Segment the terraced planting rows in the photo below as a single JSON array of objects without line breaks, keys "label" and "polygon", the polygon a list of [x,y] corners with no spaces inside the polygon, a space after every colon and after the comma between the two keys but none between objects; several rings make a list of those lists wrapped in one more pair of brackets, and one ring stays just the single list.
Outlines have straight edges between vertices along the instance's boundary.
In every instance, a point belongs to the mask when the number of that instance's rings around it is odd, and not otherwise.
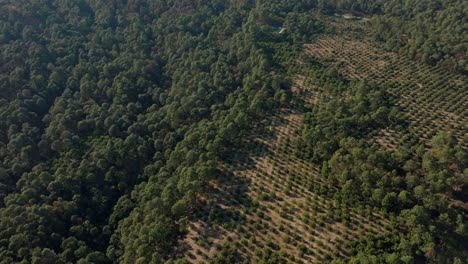
[{"label": "terraced planting rows", "polygon": [[[291,109],[284,109],[273,121],[270,135],[255,136],[250,142],[254,145],[254,149],[241,153],[228,164],[221,164],[221,168],[227,175],[222,182],[212,182],[213,191],[210,197],[205,197],[207,204],[190,226],[188,234],[179,246],[180,251],[190,263],[208,263],[220,256],[233,257],[236,261],[257,262],[265,257],[271,259],[275,252],[290,263],[319,263],[339,257],[346,257],[350,255],[350,243],[361,239],[367,239],[394,231],[387,221],[369,208],[360,208],[356,209],[334,202],[332,198],[334,190],[321,180],[317,169],[307,161],[297,158],[295,154],[296,148],[292,143],[297,136],[302,123],[303,113],[299,104]],[[301,81],[302,77],[298,77],[293,91],[308,103],[319,103],[319,93],[307,89]]]},{"label": "terraced planting rows", "polygon": [[[274,260],[285,259],[290,263],[321,263],[350,256],[354,242],[399,232],[386,219],[369,207],[350,208],[346,203],[339,204],[333,188],[321,178],[318,169],[309,162],[296,157],[297,148],[294,144],[303,122],[304,107],[329,102],[333,97],[333,87],[326,87],[328,83],[320,85],[320,75],[314,66],[301,59],[290,70],[295,76],[292,90],[295,95],[294,104],[280,113],[272,122],[269,134],[254,135],[245,142],[252,147],[239,154],[228,163],[219,165],[225,175],[218,180],[210,183],[212,190],[208,197],[201,197],[206,204],[190,222],[188,233],[178,246],[179,256],[184,256],[189,263],[210,263],[219,258],[233,262],[255,263],[265,259]],[[332,36],[322,36],[312,44],[304,45],[305,52],[316,60],[337,69],[339,73],[349,80],[369,80],[386,87],[394,97],[394,103],[404,111],[411,129],[425,141],[440,131],[452,131],[464,148],[468,148],[467,130],[467,81],[465,77],[448,73],[443,70],[418,63],[384,50],[366,36],[367,25],[363,23],[339,20],[327,21],[339,34]],[[377,132],[371,139],[391,151],[397,150],[401,143],[410,139],[392,127]]]},{"label": "terraced planting rows", "polygon": [[[405,111],[412,130],[418,134],[422,139],[427,140],[440,131],[452,131],[464,149],[468,149],[468,88],[468,81],[465,76],[449,73],[444,70],[413,61],[405,57],[386,51],[368,37],[356,37],[355,31],[348,31],[342,30],[342,34],[322,37],[313,43],[305,45],[305,51],[315,59],[325,63],[331,63],[337,67],[340,73],[350,80],[369,80],[385,86],[397,98],[395,103]],[[361,23],[354,22],[355,27],[363,28]],[[353,22],[345,21],[346,25],[351,26]],[[388,138],[383,141],[393,141]]]}]

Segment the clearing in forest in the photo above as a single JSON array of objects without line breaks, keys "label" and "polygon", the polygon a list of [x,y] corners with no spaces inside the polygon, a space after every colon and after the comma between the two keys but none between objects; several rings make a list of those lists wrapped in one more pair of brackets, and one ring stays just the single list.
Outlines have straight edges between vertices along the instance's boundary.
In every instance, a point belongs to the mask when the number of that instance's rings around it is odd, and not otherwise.
[{"label": "clearing in forest", "polygon": [[[222,170],[228,175],[223,182],[212,182],[212,187],[216,190],[206,199],[210,202],[199,215],[198,219],[192,222],[186,238],[178,245],[190,263],[206,263],[220,256],[226,257],[230,255],[238,260],[257,262],[263,258],[271,260],[274,252],[291,263],[303,263],[320,262],[350,255],[349,243],[362,239],[368,239],[392,231],[387,221],[369,208],[353,209],[335,202],[324,193],[334,193],[324,189],[327,184],[320,179],[318,169],[309,162],[296,157],[294,142],[302,125],[304,113],[299,104],[288,109],[282,109],[279,115],[273,119],[270,135],[256,136],[252,141],[254,148],[248,152],[238,154],[231,163],[222,165]],[[303,77],[298,76],[293,91],[300,99],[308,103],[320,103],[320,98],[317,93],[308,90],[300,81]]]},{"label": "clearing in forest", "polygon": [[[335,21],[333,25],[340,34],[336,34],[322,37],[310,44],[304,45],[305,51],[316,60],[336,68],[347,80],[368,80],[385,87],[397,99],[394,103],[400,107],[405,113],[411,129],[424,140],[428,140],[441,131],[448,131],[454,134],[464,149],[468,149],[468,91],[466,86],[468,82],[466,76],[450,73],[441,68],[428,66],[392,52],[385,51],[384,47],[365,34],[370,31],[361,22],[349,21]],[[382,131],[380,141],[391,148],[395,145],[394,133],[390,131]],[[343,30],[346,29],[360,28],[358,30]]]},{"label": "clearing in forest", "polygon": [[[307,71],[315,69],[304,64],[306,60],[300,60],[292,89],[295,99],[290,107],[282,110],[272,121],[269,134],[255,135],[248,142],[252,147],[234,157],[230,162],[219,165],[226,176],[210,183],[213,190],[205,199],[206,205],[190,223],[187,236],[179,242],[178,251],[191,263],[208,263],[218,258],[238,261],[255,262],[265,259],[284,258],[290,263],[319,263],[352,255],[352,243],[398,232],[381,214],[368,207],[351,208],[333,199],[334,190],[321,178],[317,167],[296,155],[297,147],[294,143],[299,136],[305,114],[304,105],[311,106],[329,101],[332,96],[318,84],[316,75]],[[464,86],[467,82],[463,76],[448,73],[444,70],[419,63],[385,50],[365,33],[368,29],[366,23],[333,18],[328,26],[335,27],[335,34],[321,36],[312,43],[304,45],[304,57],[308,56],[330,68],[334,68],[349,81],[367,80],[383,86],[394,96],[394,103],[404,111],[411,129],[425,141],[440,131],[452,131],[464,148],[468,148],[467,132],[468,116],[467,112],[468,92]],[[383,129],[373,140],[390,150],[396,150],[403,135],[393,129]]]}]

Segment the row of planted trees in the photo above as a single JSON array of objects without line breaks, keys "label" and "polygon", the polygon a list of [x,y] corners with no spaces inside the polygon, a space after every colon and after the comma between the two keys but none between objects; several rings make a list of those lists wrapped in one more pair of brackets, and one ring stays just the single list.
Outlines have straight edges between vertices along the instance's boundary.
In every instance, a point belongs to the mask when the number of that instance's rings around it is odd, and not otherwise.
[{"label": "row of planted trees", "polygon": [[306,124],[302,132],[302,138],[298,144],[302,148],[301,155],[308,153],[310,160],[322,165],[321,174],[345,198],[348,204],[367,204],[381,208],[382,212],[398,215],[392,221],[406,230],[403,235],[396,235],[386,241],[387,246],[380,246],[383,242],[367,244],[356,251],[356,260],[386,261],[386,258],[406,260],[424,257],[426,261],[435,262],[450,259],[454,261],[461,261],[466,253],[460,245],[466,233],[463,209],[454,203],[462,194],[459,187],[465,184],[467,157],[466,153],[458,144],[454,136],[446,133],[440,133],[431,139],[427,149],[422,142],[406,141],[396,151],[390,152],[377,145],[371,143],[367,140],[374,130],[398,126],[407,134],[411,134],[401,118],[399,122],[390,122],[390,113],[394,112],[389,102],[389,96],[386,92],[366,83],[350,84],[350,96],[337,99],[328,104],[314,107],[306,119]]},{"label": "row of planted trees", "polygon": [[462,74],[468,74],[468,64],[465,55],[468,47],[463,40],[467,35],[463,28],[465,23],[463,18],[468,7],[466,1],[459,0],[455,1],[434,1],[430,0],[420,1],[388,1],[382,0],[364,1],[334,0],[330,1],[320,0],[317,5],[321,11],[327,14],[351,12],[361,16],[372,16],[372,24],[376,30],[376,39],[380,40],[390,49],[399,52],[404,55],[431,65],[437,65]]}]

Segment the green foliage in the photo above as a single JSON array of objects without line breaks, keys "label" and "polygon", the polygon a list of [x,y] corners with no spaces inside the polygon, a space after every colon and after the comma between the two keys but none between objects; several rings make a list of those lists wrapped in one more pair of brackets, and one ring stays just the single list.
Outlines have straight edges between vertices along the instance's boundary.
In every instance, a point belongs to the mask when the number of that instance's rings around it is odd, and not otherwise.
[{"label": "green foliage", "polygon": [[[207,190],[208,181],[220,176],[217,165],[243,146],[244,139],[252,128],[258,128],[269,115],[290,103],[290,65],[296,65],[301,44],[312,40],[326,27],[311,12],[315,7],[328,14],[336,9],[384,14],[374,20],[378,39],[414,58],[463,72],[467,72],[466,48],[462,26],[466,3],[461,1],[290,1],[284,0],[262,1],[95,1],[91,0],[57,1],[4,0],[0,5],[0,197],[0,263],[157,263],[184,263],[173,255],[174,245],[184,233],[188,218],[199,204],[198,198]],[[456,139],[446,132],[435,136],[427,149],[419,142],[408,143],[402,153],[389,153],[366,142],[375,129],[398,126],[409,134],[384,88],[367,83],[354,83],[342,78],[337,70],[304,57],[304,62],[314,66],[313,74],[335,99],[312,109],[307,116],[300,143],[300,154],[322,166],[321,174],[328,185],[310,185],[324,195],[338,187],[343,204],[366,204],[381,208],[383,213],[396,213],[402,235],[365,242],[359,241],[352,262],[410,263],[422,257],[429,262],[460,261],[467,258],[462,244],[467,238],[466,213],[457,205],[465,187],[468,161],[466,152],[457,146]],[[270,249],[277,246],[272,242],[269,247],[257,252],[259,263],[286,263],[285,256]],[[240,263],[236,246],[225,245],[214,261],[218,263]],[[253,207],[260,207],[260,201],[254,200]],[[301,254],[307,254],[307,248],[301,248]],[[286,207],[280,214],[288,215]]]},{"label": "green foliage", "polygon": [[413,258],[424,258],[426,262],[439,263],[449,259],[454,260],[466,256],[466,250],[460,246],[466,238],[465,225],[461,219],[464,209],[452,201],[457,200],[457,190],[466,183],[466,152],[459,147],[455,137],[448,133],[442,132],[432,138],[428,150],[416,143],[410,141],[403,145],[400,152],[389,152],[370,142],[373,131],[399,125],[408,135],[412,133],[401,120],[397,121],[391,118],[391,113],[399,110],[391,106],[390,99],[382,89],[363,83],[350,83],[338,98],[325,104],[315,105],[307,115],[301,138],[297,143],[301,150],[298,154],[309,158],[314,162],[321,166],[321,176],[338,191],[347,203],[372,205],[381,209],[383,213],[398,213],[398,226],[405,230],[402,235],[378,241],[363,240],[352,246],[354,254],[351,263],[378,263],[388,261],[393,263],[412,262]]},{"label": "green foliage", "polygon": [[351,12],[359,14],[377,15],[372,18],[372,24],[376,30],[376,38],[384,42],[388,48],[402,53],[414,59],[433,65],[438,65],[463,74],[468,74],[468,62],[466,55],[468,48],[466,41],[466,20],[465,20],[468,3],[462,0],[444,1],[424,0],[420,1],[374,0],[370,1],[358,0],[337,0],[333,1],[327,1],[327,7],[322,11],[326,13],[339,12]]},{"label": "green foliage", "polygon": [[158,2],[142,1],[106,2],[81,0],[77,1],[5,1],[0,8],[0,45],[2,50],[0,72],[0,215],[0,257],[5,262],[90,263],[122,262],[135,263],[158,263],[169,258],[174,244],[184,230],[184,221],[197,205],[199,194],[205,191],[208,181],[218,176],[217,162],[229,156],[258,118],[265,118],[288,99],[279,74],[273,74],[268,57],[256,45],[254,35],[260,25],[246,19],[257,12],[250,3],[211,1],[192,3],[181,1]]},{"label": "green foliage", "polygon": [[[362,82],[350,85],[350,92],[352,95],[350,98],[331,101],[323,106],[315,108],[306,116],[306,125],[303,130],[302,135],[304,142],[311,150],[311,156],[313,160],[318,161],[330,158],[340,145],[351,145],[355,144],[341,141],[349,136],[355,139],[364,138],[368,133],[389,122],[389,114],[393,108],[389,104],[389,97],[383,89]],[[298,145],[302,145],[301,141]]]}]

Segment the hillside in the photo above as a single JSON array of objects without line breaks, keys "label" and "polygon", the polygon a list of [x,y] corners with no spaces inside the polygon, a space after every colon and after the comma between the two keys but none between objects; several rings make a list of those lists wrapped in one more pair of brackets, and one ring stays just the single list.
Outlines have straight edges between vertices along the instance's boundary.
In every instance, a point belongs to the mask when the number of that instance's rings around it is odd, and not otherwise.
[{"label": "hillside", "polygon": [[[398,113],[385,123],[368,129],[363,137],[371,148],[400,155],[416,140],[431,153],[433,145],[430,140],[441,131],[449,131],[466,150],[466,128],[466,77],[415,62],[385,50],[372,37],[368,22],[322,17],[327,24],[326,32],[317,36],[312,42],[303,44],[293,63],[288,63],[286,67],[293,81],[292,87],[293,97],[291,103],[276,115],[268,126],[270,132],[250,137],[251,146],[225,164],[220,165],[226,175],[217,181],[211,182],[212,196],[206,198],[206,205],[192,221],[185,239],[180,241],[178,249],[189,263],[213,262],[224,263],[320,263],[339,260],[376,263],[385,260],[395,264],[399,257],[383,252],[392,250],[392,243],[401,248],[405,236],[400,235],[411,229],[402,217],[408,217],[401,210],[407,206],[397,206],[416,193],[401,191],[388,206],[384,201],[376,207],[374,203],[353,203],[350,195],[346,195],[342,185],[331,183],[320,163],[315,163],[305,156],[308,151],[300,143],[307,126],[307,112],[330,103],[340,97],[349,98],[349,91],[343,88],[349,87],[351,83],[367,81],[384,88],[388,96],[388,104]],[[466,204],[459,200],[448,200],[451,213],[466,212]],[[392,189],[397,186],[385,186],[381,198]],[[417,260],[407,255],[400,261],[411,262]],[[384,182],[379,182],[376,187],[370,186],[374,194]],[[411,171],[403,165],[400,169],[396,163],[395,169]],[[346,165],[337,164],[340,168],[337,172],[341,172]],[[389,177],[402,177],[401,172]],[[337,81],[342,90],[336,92]],[[376,244],[386,245],[377,250]],[[291,62],[291,54],[284,54]],[[331,74],[322,71],[333,70]],[[395,216],[399,211],[403,216]]]},{"label": "hillside", "polygon": [[0,263],[403,263],[466,263],[468,258],[465,242],[468,238],[468,99],[466,1],[333,0],[267,1],[118,0],[114,1],[76,0],[5,0],[0,2]]}]

